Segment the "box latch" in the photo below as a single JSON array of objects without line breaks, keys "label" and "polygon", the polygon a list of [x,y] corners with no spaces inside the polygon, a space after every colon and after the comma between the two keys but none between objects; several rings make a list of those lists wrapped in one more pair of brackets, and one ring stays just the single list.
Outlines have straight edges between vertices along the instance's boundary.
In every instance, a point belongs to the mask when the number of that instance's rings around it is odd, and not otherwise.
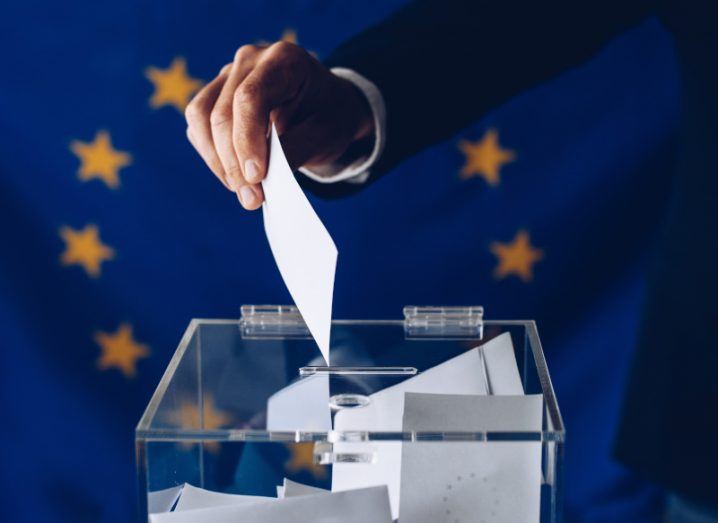
[{"label": "box latch", "polygon": [[242,305],[239,325],[243,338],[261,338],[298,339],[311,338],[311,335],[297,307],[284,305]]},{"label": "box latch", "polygon": [[460,337],[481,338],[483,334],[483,316],[484,310],[482,306],[447,307],[437,306],[407,306],[403,308],[404,316],[404,324],[406,336],[412,338],[455,338]]}]

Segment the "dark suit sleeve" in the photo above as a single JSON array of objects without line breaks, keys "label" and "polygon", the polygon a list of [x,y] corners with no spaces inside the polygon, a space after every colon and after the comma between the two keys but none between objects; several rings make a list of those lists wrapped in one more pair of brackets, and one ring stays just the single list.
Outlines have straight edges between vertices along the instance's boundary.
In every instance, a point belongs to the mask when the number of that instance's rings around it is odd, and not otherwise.
[{"label": "dark suit sleeve", "polygon": [[321,196],[336,196],[353,192],[373,182],[404,159],[431,145],[449,137],[519,92],[545,81],[586,60],[611,38],[636,24],[651,13],[651,2],[624,0],[549,2],[506,0],[463,1],[451,0],[421,0],[409,4],[378,25],[364,32],[337,48],[325,62],[327,66],[353,69],[376,84],[383,95],[387,112],[386,147],[369,180],[360,186],[344,183],[326,185],[304,180],[303,184]]}]

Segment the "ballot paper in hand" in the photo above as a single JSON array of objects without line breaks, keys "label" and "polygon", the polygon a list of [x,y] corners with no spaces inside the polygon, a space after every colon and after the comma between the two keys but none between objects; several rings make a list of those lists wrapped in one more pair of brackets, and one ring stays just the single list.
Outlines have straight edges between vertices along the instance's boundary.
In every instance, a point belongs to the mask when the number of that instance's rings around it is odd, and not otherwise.
[{"label": "ballot paper in hand", "polygon": [[334,281],[338,251],[331,237],[298,184],[283,152],[276,129],[272,124],[270,143],[269,163],[266,177],[262,182],[265,198],[263,206],[264,227],[274,257],[283,279],[297,307],[328,365],[330,340],[331,317]]},{"label": "ballot paper in hand", "polygon": [[[417,523],[432,523],[445,520],[450,515],[450,521],[478,521],[510,523],[538,523],[540,515],[541,441],[482,441],[478,442],[452,442],[441,444],[434,442],[417,442],[402,446],[402,458],[400,510],[400,519]],[[403,422],[405,431],[435,430],[438,425],[447,431],[465,432],[470,431],[540,431],[542,426],[543,399],[541,395],[515,396],[478,396],[423,394],[406,393]]]}]

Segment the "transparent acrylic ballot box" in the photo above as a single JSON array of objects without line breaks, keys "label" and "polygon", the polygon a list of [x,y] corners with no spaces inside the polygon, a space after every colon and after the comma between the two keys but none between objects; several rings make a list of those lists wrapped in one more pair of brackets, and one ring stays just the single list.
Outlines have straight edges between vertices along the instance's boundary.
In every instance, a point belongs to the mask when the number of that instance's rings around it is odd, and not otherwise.
[{"label": "transparent acrylic ballot box", "polygon": [[192,320],[135,431],[140,519],[178,509],[185,484],[227,494],[276,497],[287,480],[329,491],[342,491],[386,484],[393,519],[402,522],[561,522],[564,428],[534,321],[485,320],[482,307],[406,307],[401,320],[334,320],[331,333],[331,366],[327,366],[295,307],[286,306],[243,306],[240,320]]}]

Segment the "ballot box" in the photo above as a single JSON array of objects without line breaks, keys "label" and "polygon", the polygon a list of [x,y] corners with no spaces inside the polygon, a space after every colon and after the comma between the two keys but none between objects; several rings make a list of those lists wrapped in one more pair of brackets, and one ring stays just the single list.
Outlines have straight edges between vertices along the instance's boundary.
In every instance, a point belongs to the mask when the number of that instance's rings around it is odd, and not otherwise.
[{"label": "ballot box", "polygon": [[240,319],[191,321],[137,427],[136,444],[140,520],[157,523],[315,521],[351,522],[544,523],[561,521],[564,428],[535,323],[528,320],[485,320],[482,307],[404,307],[402,320],[336,320],[332,323],[330,365],[325,362],[295,307],[243,305]]}]

